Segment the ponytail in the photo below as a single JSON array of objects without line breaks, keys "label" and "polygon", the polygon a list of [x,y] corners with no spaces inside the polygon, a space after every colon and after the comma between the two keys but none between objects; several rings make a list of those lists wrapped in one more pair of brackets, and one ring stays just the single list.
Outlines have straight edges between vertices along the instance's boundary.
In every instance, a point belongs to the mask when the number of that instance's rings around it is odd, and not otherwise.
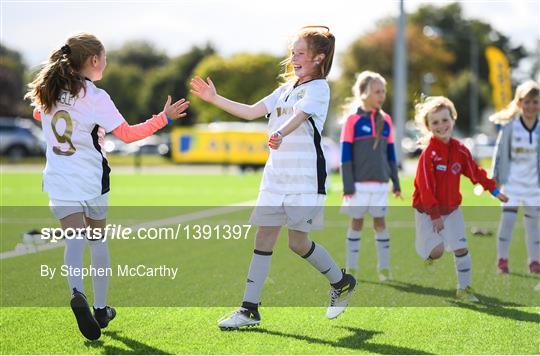
[{"label": "ponytail", "polygon": [[379,143],[383,129],[384,129],[384,119],[381,108],[377,109],[375,113],[376,133],[376,138],[373,147],[374,151],[377,147]]},{"label": "ponytail", "polygon": [[83,33],[69,38],[65,45],[51,53],[48,60],[40,70],[35,78],[28,86],[28,91],[25,96],[25,99],[29,99],[34,107],[41,107],[46,113],[50,111],[57,101],[61,91],[66,90],[73,96],[77,96],[81,90],[85,90],[85,78],[81,75],[81,71],[88,58],[94,55],[100,55],[103,50],[103,46],[99,40],[93,35]]}]

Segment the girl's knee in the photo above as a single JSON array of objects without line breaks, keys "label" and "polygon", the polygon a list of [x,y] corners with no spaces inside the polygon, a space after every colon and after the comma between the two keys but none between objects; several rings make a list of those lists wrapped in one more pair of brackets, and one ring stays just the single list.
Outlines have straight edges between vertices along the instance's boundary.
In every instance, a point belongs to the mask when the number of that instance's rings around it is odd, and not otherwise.
[{"label": "girl's knee", "polygon": [[386,229],[385,220],[384,216],[380,218],[373,218],[373,225],[374,229],[378,232],[382,231]]},{"label": "girl's knee", "polygon": [[272,251],[280,231],[280,227],[259,227],[256,234],[255,241],[255,249],[267,252]]},{"label": "girl's knee", "polygon": [[308,237],[307,233],[295,232],[294,233],[290,231],[288,241],[288,247],[295,253],[300,255],[304,255],[311,247],[311,242]]},{"label": "girl's knee", "polygon": [[429,257],[432,259],[436,259],[440,258],[443,254],[444,252],[444,248],[443,244],[439,244],[441,245],[437,245],[431,252]]},{"label": "girl's knee", "polygon": [[351,221],[351,228],[356,231],[360,231],[362,229],[363,225],[363,219],[361,218],[355,219],[357,218],[353,218]]}]

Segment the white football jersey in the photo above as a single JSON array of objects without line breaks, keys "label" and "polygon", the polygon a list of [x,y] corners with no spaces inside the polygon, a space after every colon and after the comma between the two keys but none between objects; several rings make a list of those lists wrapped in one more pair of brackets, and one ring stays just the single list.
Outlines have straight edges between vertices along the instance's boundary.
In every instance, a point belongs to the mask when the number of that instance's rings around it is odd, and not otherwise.
[{"label": "white football jersey", "polygon": [[288,83],[278,88],[263,100],[269,115],[268,129],[270,134],[276,131],[298,111],[302,111],[309,115],[308,119],[295,130],[284,138],[278,150],[270,150],[270,154],[264,169],[260,190],[281,194],[287,194],[314,193],[325,194],[326,172],[326,164],[321,142],[322,132],[328,109],[330,97],[330,91],[326,79],[315,79],[296,86],[292,83]]},{"label": "white football jersey", "polygon": [[105,132],[111,132],[125,121],[106,92],[96,87],[91,81],[86,80],[86,91],[82,90],[77,97],[71,96],[69,92],[62,92],[55,105],[48,114],[41,110],[42,126],[47,145],[46,155],[47,161],[43,174],[43,190],[48,192],[50,199],[77,201],[93,199],[109,191],[109,176],[110,170],[106,157],[104,147],[104,138]]},{"label": "white football jersey", "polygon": [[510,172],[507,184],[507,188],[511,188],[513,191],[517,189],[521,190],[525,194],[529,194],[533,191],[538,191],[537,151],[537,147],[539,138],[534,129],[530,130],[525,126],[520,118],[514,120],[510,123],[512,126],[511,151],[510,155],[511,157]]}]

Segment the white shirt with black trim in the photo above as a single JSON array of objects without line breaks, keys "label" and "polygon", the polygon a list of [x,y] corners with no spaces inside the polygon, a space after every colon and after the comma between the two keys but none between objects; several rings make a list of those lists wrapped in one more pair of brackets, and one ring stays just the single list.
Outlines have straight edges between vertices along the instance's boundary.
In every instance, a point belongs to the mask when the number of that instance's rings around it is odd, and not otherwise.
[{"label": "white shirt with black trim", "polygon": [[319,193],[325,194],[326,169],[321,144],[322,132],[328,109],[330,97],[330,91],[326,79],[316,79],[296,86],[292,83],[288,83],[278,88],[263,100],[269,115],[268,129],[270,134],[276,131],[298,111],[302,111],[310,117],[295,130],[284,138],[278,150],[270,150],[270,154],[265,166],[260,190],[281,194]]},{"label": "white shirt with black trim", "polygon": [[525,195],[538,192],[537,149],[539,138],[533,127],[532,131],[526,127],[520,118],[514,120],[509,124],[514,126],[512,127],[511,150],[510,154],[511,158],[510,171],[508,181],[505,185],[507,190],[509,188],[513,191],[517,191],[521,192]]},{"label": "white shirt with black trim", "polygon": [[47,161],[43,174],[43,190],[48,193],[51,199],[75,201],[89,200],[97,197],[109,191],[109,168],[104,149],[104,135],[121,125],[125,120],[115,106],[110,97],[105,91],[96,87],[91,81],[86,80],[86,91],[82,90],[75,98],[67,92],[62,92],[55,105],[48,114],[41,110],[42,126],[47,145],[46,155]]}]

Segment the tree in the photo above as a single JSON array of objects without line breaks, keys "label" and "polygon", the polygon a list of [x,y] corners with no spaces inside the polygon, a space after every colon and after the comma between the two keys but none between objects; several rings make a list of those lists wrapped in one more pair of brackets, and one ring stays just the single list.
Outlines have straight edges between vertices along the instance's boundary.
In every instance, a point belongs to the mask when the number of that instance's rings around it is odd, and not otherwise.
[{"label": "tree", "polygon": [[[422,6],[415,12],[408,15],[409,21],[406,31],[408,51],[408,82],[407,105],[409,109],[409,118],[413,117],[414,103],[420,99],[421,93],[447,96],[455,103],[460,119],[457,124],[466,132],[469,128],[469,96],[471,77],[471,40],[477,44],[479,56],[477,85],[479,89],[479,111],[484,110],[491,101],[488,79],[488,64],[483,54],[487,45],[494,45],[500,48],[508,55],[511,67],[515,68],[526,54],[522,46],[511,47],[509,39],[486,23],[476,19],[468,20],[463,17],[460,3],[453,3],[442,7],[431,5]],[[354,82],[354,74],[367,69],[379,72],[386,78],[388,95],[384,107],[385,111],[391,109],[393,93],[393,68],[395,29],[395,19],[389,18],[380,21],[374,31],[360,37],[349,46],[343,58],[343,74],[335,85],[335,103],[343,102],[343,98],[351,95],[350,88]]]},{"label": "tree", "polygon": [[99,87],[104,89],[111,97],[116,106],[128,122],[132,123],[138,123],[143,118],[141,107],[141,92],[144,80],[144,72],[138,67],[134,65],[121,65],[117,63],[111,63],[107,68],[102,80],[97,83]]},{"label": "tree", "polygon": [[116,50],[110,51],[107,55],[109,62],[113,63],[117,63],[120,65],[133,65],[138,67],[144,71],[157,67],[160,67],[164,65],[168,62],[168,57],[162,52],[156,49],[153,44],[143,41],[130,41],[125,43],[122,47]]},{"label": "tree", "polygon": [[[224,58],[216,55],[205,58],[194,70],[194,74],[199,75],[203,78],[211,77],[218,90],[218,94],[222,95],[235,101],[252,104],[260,100],[271,93],[278,85],[277,80],[279,73],[280,66],[279,65],[281,58],[266,54],[238,54],[228,58]],[[228,114],[221,110],[200,100],[193,95],[190,95],[191,109],[195,112],[198,122],[229,121],[238,121],[238,118]]]},{"label": "tree", "polygon": [[[414,13],[409,16],[411,24],[422,27],[430,36],[440,38],[444,41],[445,48],[455,54],[456,59],[449,67],[454,76],[449,84],[446,95],[455,103],[458,113],[461,118],[456,124],[464,131],[468,131],[470,127],[469,120],[469,114],[470,102],[469,98],[471,87],[470,83],[474,80],[479,90],[479,101],[478,105],[480,113],[491,105],[491,87],[489,83],[489,70],[487,60],[484,54],[487,46],[495,46],[502,50],[507,56],[512,69],[518,68],[520,61],[528,54],[522,45],[512,46],[508,37],[494,29],[491,25],[475,19],[463,19],[462,10],[460,3],[454,3],[441,7],[426,5],[421,7]],[[471,51],[474,45],[477,46],[478,59],[478,77],[474,79],[471,70]]]},{"label": "tree", "polygon": [[[393,65],[394,43],[396,35],[396,28],[393,22],[384,21],[379,24],[377,29],[360,37],[349,46],[342,59],[342,73],[340,79],[335,83],[334,102],[340,107],[351,94],[351,87],[355,82],[356,74],[364,70],[370,70],[380,73],[387,81],[387,97],[383,109],[391,113],[393,94]],[[407,96],[408,106],[411,110],[409,116],[412,117],[412,107],[415,101],[420,99],[423,76],[429,74],[438,79],[431,89],[431,94],[440,95],[444,93],[446,84],[452,76],[449,67],[454,62],[454,55],[449,51],[445,49],[442,39],[426,37],[418,26],[408,25],[406,31],[409,55],[408,62],[408,91]]]},{"label": "tree", "polygon": [[[147,115],[161,111],[168,95],[172,96],[174,101],[183,98],[187,98],[189,90],[188,87],[194,68],[205,58],[215,52],[212,46],[208,44],[204,48],[194,47],[188,52],[184,54],[172,59],[168,64],[161,68],[153,70],[147,73],[145,80],[146,83],[142,93],[141,99],[143,110]],[[184,125],[193,124],[194,118],[191,111],[189,109],[187,119],[179,120],[178,124]]]},{"label": "tree", "polygon": [[[479,46],[479,53],[483,54],[486,47],[490,45],[496,46],[506,53],[509,58],[510,64],[513,68],[518,65],[520,60],[526,56],[526,52],[522,45],[512,46],[508,37],[491,27],[491,25],[475,19],[467,19],[463,18],[461,4],[457,3],[453,3],[440,7],[432,5],[426,5],[419,7],[417,11],[409,16],[410,23],[425,29],[430,32],[432,37],[439,37],[443,38],[446,48],[456,55],[456,60],[450,66],[450,70],[455,73],[470,68],[471,39],[476,40]],[[481,79],[488,78],[488,67],[485,56],[481,55],[479,65],[479,75]]]},{"label": "tree", "polygon": [[29,113],[30,111],[27,107],[25,111],[25,106],[29,106],[22,100],[24,93],[24,76],[25,66],[19,53],[0,44],[0,116],[18,116]]}]

